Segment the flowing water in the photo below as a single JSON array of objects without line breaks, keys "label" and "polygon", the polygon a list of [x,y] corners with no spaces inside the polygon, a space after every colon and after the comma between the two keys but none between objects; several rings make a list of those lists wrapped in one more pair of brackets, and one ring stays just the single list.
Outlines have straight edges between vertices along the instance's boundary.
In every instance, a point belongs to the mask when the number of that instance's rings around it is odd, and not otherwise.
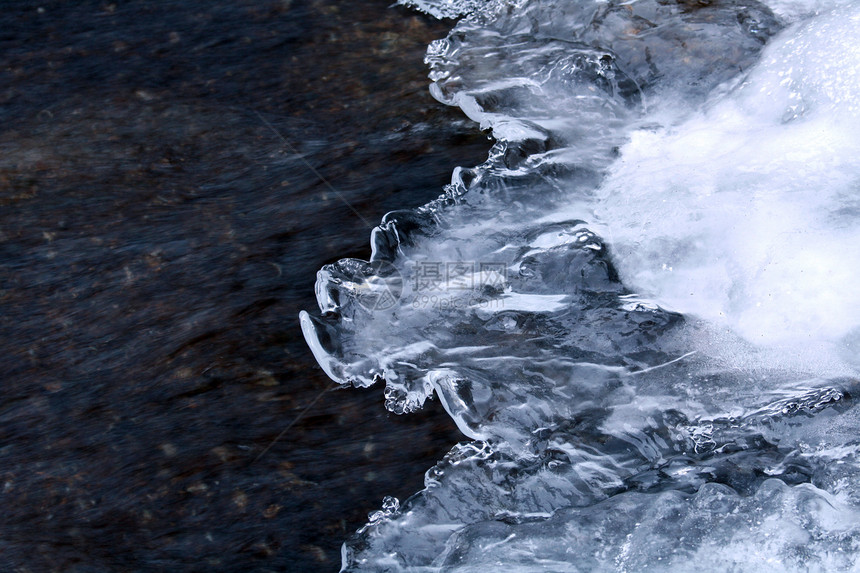
[{"label": "flowing water", "polygon": [[409,0],[414,7],[441,18],[461,18],[446,38],[430,43],[426,56],[435,99],[459,108],[497,141],[484,164],[456,169],[442,196],[420,208],[389,213],[371,235],[371,260],[344,259],[319,271],[316,290],[320,312],[300,314],[305,337],[325,373],[344,386],[384,385],[387,409],[405,415],[438,398],[465,438],[425,474],[425,488],[403,502],[391,497],[343,547],[345,571],[620,571],[705,569],[740,571],[831,571],[860,569],[860,441],[857,436],[860,309],[855,287],[860,277],[860,103],[860,5],[844,1],[669,1]]},{"label": "flowing water", "polygon": [[449,25],[403,7],[390,9],[390,0],[177,0],[3,2],[0,18],[0,571],[24,573],[336,571],[343,539],[362,524],[385,495],[406,496],[421,487],[422,473],[459,439],[456,428],[438,404],[408,418],[385,413],[376,388],[362,392],[323,392],[333,385],[316,366],[295,318],[314,303],[314,272],[347,253],[367,257],[365,236],[386,210],[430,201],[447,181],[454,161],[480,162],[491,143],[456,109],[439,105],[429,94],[422,59],[427,43],[445,33]]}]

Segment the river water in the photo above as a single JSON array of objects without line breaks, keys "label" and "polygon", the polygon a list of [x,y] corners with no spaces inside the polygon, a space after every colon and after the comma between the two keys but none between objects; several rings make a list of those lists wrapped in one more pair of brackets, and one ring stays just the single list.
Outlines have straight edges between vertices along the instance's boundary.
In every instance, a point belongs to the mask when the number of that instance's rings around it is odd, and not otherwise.
[{"label": "river water", "polygon": [[496,140],[487,160],[476,166],[461,162],[441,196],[419,208],[390,212],[370,236],[371,258],[346,258],[322,268],[316,282],[318,310],[301,313],[304,335],[326,375],[343,386],[383,387],[386,408],[409,416],[439,401],[464,438],[424,475],[424,488],[405,500],[392,495],[344,547],[345,571],[685,571],[696,566],[717,571],[846,571],[860,568],[858,393],[860,309],[855,287],[859,278],[860,202],[860,6],[847,1],[488,1],[409,0],[414,8],[442,18],[461,18],[446,37],[429,44],[426,57],[435,99],[459,108]]},{"label": "river water", "polygon": [[405,497],[421,487],[422,473],[460,438],[451,420],[437,407],[407,419],[385,412],[379,391],[332,392],[303,340],[297,314],[314,304],[314,271],[346,254],[368,257],[366,235],[387,210],[424,203],[437,195],[458,162],[480,163],[491,143],[459,111],[441,106],[429,96],[423,57],[427,43],[445,34],[449,25],[384,1],[209,1],[201,2],[14,2],[0,11],[0,449],[0,570],[25,572],[180,571],[319,571],[339,568],[341,543],[378,508],[385,494]]}]

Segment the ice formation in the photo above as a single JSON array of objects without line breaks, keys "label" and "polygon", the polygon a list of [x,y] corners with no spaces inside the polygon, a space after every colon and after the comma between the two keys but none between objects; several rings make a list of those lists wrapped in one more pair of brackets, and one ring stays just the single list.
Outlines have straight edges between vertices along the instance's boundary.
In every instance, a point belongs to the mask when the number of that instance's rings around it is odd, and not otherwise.
[{"label": "ice formation", "polygon": [[428,47],[433,95],[443,103],[458,106],[497,139],[486,163],[456,170],[442,197],[423,207],[389,213],[373,232],[371,261],[347,259],[321,269],[316,285],[321,314],[301,313],[301,324],[309,344],[327,375],[344,385],[385,384],[386,408],[406,414],[436,395],[465,436],[426,476],[424,489],[402,503],[390,499],[344,547],[344,571],[622,571],[667,570],[831,571],[860,569],[858,390],[860,310],[854,290],[860,276],[860,103],[860,6],[845,1],[755,0],[501,1],[414,0],[407,3],[440,17],[462,16],[448,37]]}]

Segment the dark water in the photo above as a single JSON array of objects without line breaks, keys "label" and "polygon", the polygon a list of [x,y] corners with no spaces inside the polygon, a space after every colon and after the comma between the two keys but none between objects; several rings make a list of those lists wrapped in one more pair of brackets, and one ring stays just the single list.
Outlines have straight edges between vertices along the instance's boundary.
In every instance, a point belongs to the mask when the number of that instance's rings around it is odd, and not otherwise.
[{"label": "dark water", "polygon": [[[299,309],[312,307],[314,273],[323,264],[343,256],[367,257],[369,228],[388,210],[422,204],[439,193],[456,163],[481,161],[489,144],[457,111],[445,109],[429,97],[422,56],[428,42],[444,34],[448,26],[374,0],[356,2],[238,0],[195,2],[5,2],[0,13],[0,486],[0,571],[337,571],[340,544],[387,495],[406,496],[420,488],[422,475],[460,436],[435,404],[421,414],[399,419],[385,412],[376,390],[320,393],[330,385],[305,346],[296,318]],[[307,412],[259,460],[254,460],[312,402]]]}]

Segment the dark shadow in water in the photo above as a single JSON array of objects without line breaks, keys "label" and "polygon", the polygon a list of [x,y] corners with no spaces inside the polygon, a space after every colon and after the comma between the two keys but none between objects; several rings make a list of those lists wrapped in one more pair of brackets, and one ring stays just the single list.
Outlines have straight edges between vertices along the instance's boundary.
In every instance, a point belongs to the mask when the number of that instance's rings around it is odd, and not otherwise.
[{"label": "dark shadow in water", "polygon": [[[177,2],[16,2],[0,11],[0,501],[0,558],[6,571],[337,571],[340,544],[387,495],[406,496],[422,487],[422,475],[460,436],[437,404],[420,414],[399,419],[384,412],[380,390],[328,392],[259,460],[252,462],[328,384],[301,339],[296,313],[314,307],[313,283],[318,267],[342,256],[368,256],[369,227],[304,164],[309,162],[366,220],[375,223],[388,210],[419,205],[439,194],[454,165],[481,162],[489,145],[473,125],[429,98],[422,56],[428,42],[445,34],[446,26],[379,1],[202,0]],[[264,122],[273,126],[303,157],[299,158]]]}]

